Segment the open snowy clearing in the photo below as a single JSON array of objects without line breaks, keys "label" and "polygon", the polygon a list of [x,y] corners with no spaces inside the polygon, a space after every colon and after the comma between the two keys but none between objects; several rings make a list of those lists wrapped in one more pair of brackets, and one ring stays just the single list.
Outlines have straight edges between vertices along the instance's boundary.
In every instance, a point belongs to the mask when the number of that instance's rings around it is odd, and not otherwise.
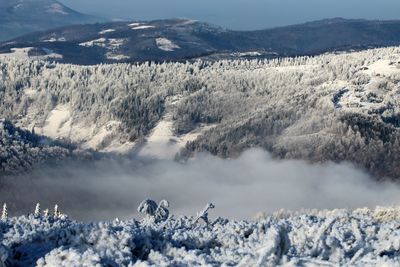
[{"label": "open snowy clearing", "polygon": [[[102,125],[93,125],[85,123],[77,123],[73,118],[69,106],[65,105],[59,105],[53,110],[51,112],[45,122],[43,127],[37,127],[37,125],[30,125],[31,129],[36,126],[36,131],[40,134],[56,139],[65,139],[80,144],[83,149],[92,149],[106,152],[127,153],[134,148],[134,143],[126,141],[121,143],[119,140],[119,135],[114,133],[116,133],[121,122],[115,121],[110,121]],[[32,96],[36,94],[35,90],[31,90],[26,93]]]},{"label": "open snowy clearing", "polygon": [[59,106],[53,110],[50,114],[49,118],[46,121],[45,125],[41,130],[42,134],[54,138],[56,138],[64,135],[67,134],[71,127],[71,118],[70,120],[71,115],[69,110],[67,106]]},{"label": "open snowy clearing", "polygon": [[106,47],[108,42],[108,39],[104,38],[100,38],[98,39],[85,42],[79,44],[80,46],[89,47],[97,46],[102,47]]},{"label": "open snowy clearing", "polygon": [[99,34],[104,34],[108,33],[115,32],[115,29],[106,29],[101,31],[100,30]]},{"label": "open snowy clearing", "polygon": [[150,134],[150,135],[145,138],[145,143],[138,153],[139,156],[148,157],[155,159],[166,159],[173,160],[178,152],[189,142],[194,140],[203,133],[215,125],[199,125],[196,129],[189,133],[177,136],[174,132],[174,123],[172,110],[174,109],[182,98],[179,94],[178,96],[167,98],[167,110],[162,118],[154,128]]},{"label": "open snowy clearing", "polygon": [[132,23],[127,25],[130,27],[131,27],[132,30],[138,30],[149,29],[154,28],[156,27],[152,25],[148,25],[141,23]]},{"label": "open snowy clearing", "polygon": [[51,5],[47,10],[48,13],[59,14],[63,15],[67,15],[69,14],[61,4],[55,3]]},{"label": "open snowy clearing", "polygon": [[173,133],[173,122],[171,118],[167,116],[159,122],[150,135],[146,140],[145,146],[140,150],[139,155],[145,157],[160,159],[174,159],[175,155],[183,148],[184,148],[187,142],[193,141],[200,135],[205,131],[213,127],[212,125],[204,126],[199,127],[194,131],[185,135],[177,136]]},{"label": "open snowy clearing", "polygon": [[44,40],[43,42],[66,42],[66,38],[63,37],[59,38],[52,37],[52,38]]},{"label": "open snowy clearing", "polygon": [[33,50],[33,48],[31,47],[27,47],[25,48],[13,48],[11,49],[12,53],[0,53],[0,59],[5,58],[13,58],[21,60],[26,60],[34,58],[35,59],[46,59],[53,58],[55,59],[64,57],[62,55],[55,53],[51,50],[43,48],[42,48],[46,53],[46,55],[29,56],[29,52]]},{"label": "open snowy clearing", "polygon": [[400,63],[392,60],[379,60],[366,67],[362,68],[362,72],[370,77],[369,83],[363,88],[364,92],[360,92],[359,88],[355,88],[349,84],[341,83],[339,88],[341,88],[336,95],[337,107],[357,112],[363,111],[384,109],[385,107],[385,100],[389,100],[393,97],[387,96],[385,76],[398,75],[400,74]]},{"label": "open snowy clearing", "polygon": [[400,73],[400,60],[397,62],[389,60],[379,60],[370,65],[366,70],[364,70],[365,73],[371,75],[389,75],[393,74]]},{"label": "open snowy clearing", "polygon": [[255,51],[251,51],[247,52],[240,52],[232,53],[232,56],[243,57],[252,57],[261,56],[262,54],[262,53]]},{"label": "open snowy clearing", "polygon": [[115,54],[112,52],[107,52],[106,54],[106,58],[112,60],[120,61],[123,60],[130,59],[130,57],[122,54]]},{"label": "open snowy clearing", "polygon": [[141,25],[139,26],[131,28],[134,30],[148,29],[155,28],[154,26],[150,25]]},{"label": "open snowy clearing", "polygon": [[142,23],[135,22],[127,25],[130,27],[136,27],[141,25]]},{"label": "open snowy clearing", "polygon": [[177,45],[170,40],[166,38],[157,38],[156,41],[156,43],[159,49],[161,50],[170,52],[175,50],[176,49],[180,49],[180,46]]}]

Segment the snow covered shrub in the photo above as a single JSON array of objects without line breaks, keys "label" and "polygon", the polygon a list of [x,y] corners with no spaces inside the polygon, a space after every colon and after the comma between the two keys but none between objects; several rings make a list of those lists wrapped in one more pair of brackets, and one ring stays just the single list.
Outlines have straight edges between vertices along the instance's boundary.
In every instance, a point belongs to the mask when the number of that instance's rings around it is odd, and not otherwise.
[{"label": "snow covered shrub", "polygon": [[161,200],[155,212],[155,219],[157,223],[163,222],[167,220],[169,217],[169,209],[168,211],[169,206],[169,202],[165,200]]},{"label": "snow covered shrub", "polygon": [[159,201],[161,202],[157,205],[155,201],[147,199],[147,200],[142,201],[138,208],[138,212],[145,214],[145,218],[142,221],[142,223],[148,225],[156,223],[160,223],[166,221],[169,217],[169,212],[168,208],[169,206],[169,202],[165,200]]},{"label": "snow covered shrub", "polygon": [[[326,211],[313,214],[303,213],[290,213],[284,218],[269,216],[259,222],[218,219],[207,225],[193,226],[194,217],[169,218],[161,228],[158,224],[144,225],[134,220],[93,223],[80,223],[68,220],[37,218],[32,216],[12,217],[0,223],[0,257],[9,266],[193,266],[397,266],[400,258],[400,229],[397,221],[379,221],[374,218],[374,212],[361,211],[336,210],[330,212]],[[211,205],[207,206],[199,215],[207,214]]]},{"label": "snow covered shrub", "polygon": [[155,201],[147,199],[147,200],[142,201],[138,208],[138,212],[145,214],[145,216],[143,220],[141,221],[145,224],[150,224],[155,223],[155,212],[157,208],[157,205]]},{"label": "snow covered shrub", "polygon": [[54,218],[57,219],[66,219],[67,217],[67,215],[62,213],[63,212],[60,212],[58,204],[56,204],[54,208],[53,215]]},{"label": "snow covered shrub", "polygon": [[8,253],[6,248],[2,245],[0,243],[0,267],[6,267],[5,263],[8,257]]},{"label": "snow covered shrub", "polygon": [[393,207],[387,208],[381,207],[377,207],[374,212],[373,215],[373,217],[377,220],[382,222],[399,221],[400,219],[400,208],[398,207]]},{"label": "snow covered shrub", "polygon": [[89,249],[85,251],[81,252],[76,249],[72,248],[66,249],[61,247],[53,250],[42,258],[37,261],[37,267],[56,267],[54,266],[61,267],[100,267],[102,266],[100,257],[92,250]]}]

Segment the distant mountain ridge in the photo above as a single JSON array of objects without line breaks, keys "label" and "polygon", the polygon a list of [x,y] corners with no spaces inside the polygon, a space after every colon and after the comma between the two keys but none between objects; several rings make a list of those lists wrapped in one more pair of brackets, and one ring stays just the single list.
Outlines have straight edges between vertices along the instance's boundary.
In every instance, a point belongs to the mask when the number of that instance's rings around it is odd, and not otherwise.
[{"label": "distant mountain ridge", "polygon": [[28,56],[46,57],[55,61],[55,57],[48,57],[49,51],[54,52],[57,56],[56,60],[64,63],[85,64],[113,63],[118,62],[167,61],[184,61],[190,59],[205,59],[212,60],[242,58],[268,58],[292,56],[314,55],[328,52],[358,50],[370,48],[400,45],[400,21],[380,21],[354,20],[335,18],[296,25],[255,31],[233,31],[205,23],[196,21],[181,19],[159,20],[147,22],[140,21],[128,22],[115,22],[69,26],[43,32],[26,35],[0,45],[0,52],[5,53],[11,52],[13,48],[23,48],[32,47]]},{"label": "distant mountain ridge", "polygon": [[41,31],[49,29],[68,25],[77,24],[93,23],[99,20],[99,19],[78,12],[67,7],[58,1],[52,0],[0,0],[0,40],[6,40],[35,31]]}]

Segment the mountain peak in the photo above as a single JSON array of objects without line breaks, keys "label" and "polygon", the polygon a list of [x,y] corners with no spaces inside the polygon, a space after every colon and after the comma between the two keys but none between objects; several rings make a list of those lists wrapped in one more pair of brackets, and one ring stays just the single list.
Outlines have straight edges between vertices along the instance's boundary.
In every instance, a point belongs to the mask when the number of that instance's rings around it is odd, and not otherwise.
[{"label": "mountain peak", "polygon": [[70,8],[55,0],[0,0],[0,22],[3,30],[0,33],[0,40],[7,40],[30,32],[47,30],[47,29],[75,24],[80,24],[97,22],[99,19],[81,13]]}]

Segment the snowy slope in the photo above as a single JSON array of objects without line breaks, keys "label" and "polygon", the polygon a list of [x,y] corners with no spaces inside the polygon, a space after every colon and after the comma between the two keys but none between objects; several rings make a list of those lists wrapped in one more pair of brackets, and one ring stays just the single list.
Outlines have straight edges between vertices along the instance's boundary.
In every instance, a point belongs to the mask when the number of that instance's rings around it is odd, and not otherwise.
[{"label": "snowy slope", "polygon": [[196,223],[194,217],[182,217],[155,224],[144,220],[140,222],[135,220],[104,222],[85,224],[63,218],[57,219],[52,216],[41,216],[15,217],[0,221],[0,263],[10,266],[230,266],[397,266],[400,259],[400,231],[398,224],[400,214],[398,208],[379,208],[375,210],[362,209],[351,211],[343,210],[302,212],[297,214],[281,212],[261,218],[257,221],[231,221],[220,218],[212,220],[208,226],[201,221]]},{"label": "snowy slope", "polygon": [[145,139],[145,143],[141,147],[138,154],[140,156],[156,159],[174,159],[177,154],[184,148],[187,143],[193,141],[204,132],[213,127],[213,125],[200,125],[194,130],[188,133],[180,135],[176,135],[174,131],[174,121],[173,117],[176,109],[183,97],[182,95],[166,98],[166,109],[163,116],[151,132]]}]

